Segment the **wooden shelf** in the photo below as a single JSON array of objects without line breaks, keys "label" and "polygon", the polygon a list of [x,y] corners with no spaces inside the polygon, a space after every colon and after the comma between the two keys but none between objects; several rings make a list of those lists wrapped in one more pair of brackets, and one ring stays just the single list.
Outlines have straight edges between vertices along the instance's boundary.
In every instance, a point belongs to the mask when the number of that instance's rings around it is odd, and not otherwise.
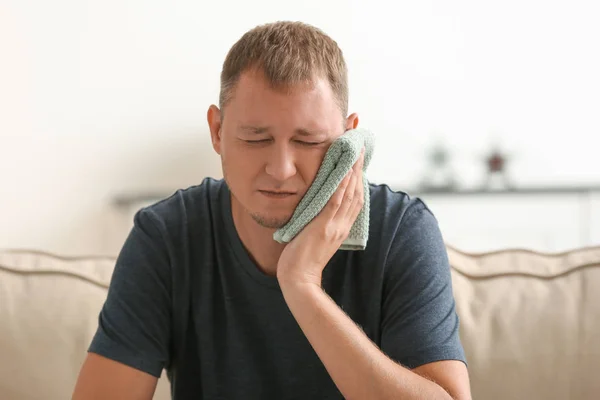
[{"label": "wooden shelf", "polygon": [[541,186],[519,187],[512,189],[503,189],[499,190],[489,189],[459,189],[455,190],[439,189],[417,189],[407,192],[418,195],[425,195],[429,196],[433,195],[442,196],[478,196],[483,195],[487,196],[510,195],[543,195],[566,194],[590,194],[596,192],[600,192],[600,185],[596,186]]}]

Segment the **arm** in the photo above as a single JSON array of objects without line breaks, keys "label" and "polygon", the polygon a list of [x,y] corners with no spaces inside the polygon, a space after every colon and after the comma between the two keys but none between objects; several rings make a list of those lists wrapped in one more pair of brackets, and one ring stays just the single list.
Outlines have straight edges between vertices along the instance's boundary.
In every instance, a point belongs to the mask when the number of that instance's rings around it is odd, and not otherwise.
[{"label": "arm", "polygon": [[[444,361],[425,365],[411,371],[387,357],[337,305],[321,288],[314,284],[289,282],[282,285],[282,290],[286,301],[292,313],[336,384],[346,399],[470,399],[466,366],[460,361]],[[437,380],[437,384],[427,378]]]},{"label": "arm", "polygon": [[123,246],[116,262],[106,300],[99,315],[98,326],[74,389],[73,399],[151,399],[163,368],[168,364],[170,357],[169,353],[171,309],[171,279],[169,259],[164,246],[165,240],[164,230],[159,220],[151,211],[142,210],[136,214],[133,228]]},{"label": "arm", "polygon": [[[395,238],[387,261],[386,286],[382,308],[382,349],[378,348],[344,312],[321,290],[321,278],[324,267],[343,241],[362,206],[362,173],[362,165],[360,160],[352,172],[347,176],[324,209],[303,231],[286,246],[278,262],[277,276],[285,299],[293,315],[344,397],[351,399],[471,399],[466,365],[457,360],[464,358],[458,339],[458,324],[454,309],[449,269],[441,236],[432,215],[417,214],[412,227]],[[399,365],[400,359],[413,370]]]},{"label": "arm", "polygon": [[96,354],[94,353],[89,353],[82,367],[74,392],[72,400],[84,400],[107,399],[149,400],[153,397],[156,387],[158,379],[151,375],[136,369]]}]

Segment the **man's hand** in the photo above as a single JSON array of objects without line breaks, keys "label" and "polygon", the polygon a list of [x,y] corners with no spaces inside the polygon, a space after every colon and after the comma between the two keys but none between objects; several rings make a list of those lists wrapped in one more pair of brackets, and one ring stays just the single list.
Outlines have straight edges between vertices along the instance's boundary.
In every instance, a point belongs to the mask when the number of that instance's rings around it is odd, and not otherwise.
[{"label": "man's hand", "polygon": [[344,397],[350,399],[470,399],[470,392],[466,367],[461,362],[449,360],[424,365],[413,371],[406,369],[385,355],[321,288],[322,271],[346,238],[364,203],[362,172],[364,155],[361,156],[322,211],[286,246],[280,257],[277,268],[277,277],[286,302],[295,319]]},{"label": "man's hand", "polygon": [[277,277],[280,283],[308,283],[321,286],[322,272],[328,262],[346,238],[364,203],[363,177],[362,170],[364,162],[364,149],[358,160],[340,184],[337,190],[323,209],[284,249],[279,259],[277,269]]}]

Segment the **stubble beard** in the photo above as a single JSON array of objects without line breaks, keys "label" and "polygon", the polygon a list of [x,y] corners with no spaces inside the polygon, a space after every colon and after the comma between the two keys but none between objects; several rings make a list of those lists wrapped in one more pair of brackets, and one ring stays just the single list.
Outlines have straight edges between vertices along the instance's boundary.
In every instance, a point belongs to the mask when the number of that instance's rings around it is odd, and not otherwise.
[{"label": "stubble beard", "polygon": [[263,227],[270,229],[279,229],[286,225],[289,222],[290,218],[283,218],[271,217],[251,212],[247,211],[256,223]]}]

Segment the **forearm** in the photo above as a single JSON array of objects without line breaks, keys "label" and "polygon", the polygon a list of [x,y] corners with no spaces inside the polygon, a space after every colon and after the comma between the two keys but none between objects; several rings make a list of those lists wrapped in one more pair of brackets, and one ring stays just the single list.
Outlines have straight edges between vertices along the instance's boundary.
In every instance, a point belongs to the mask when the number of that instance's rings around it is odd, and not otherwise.
[{"label": "forearm", "polygon": [[281,284],[285,299],[296,320],[337,386],[346,399],[451,399],[447,392],[433,382],[403,367],[387,357],[337,305],[321,288],[313,284],[289,282]]}]

